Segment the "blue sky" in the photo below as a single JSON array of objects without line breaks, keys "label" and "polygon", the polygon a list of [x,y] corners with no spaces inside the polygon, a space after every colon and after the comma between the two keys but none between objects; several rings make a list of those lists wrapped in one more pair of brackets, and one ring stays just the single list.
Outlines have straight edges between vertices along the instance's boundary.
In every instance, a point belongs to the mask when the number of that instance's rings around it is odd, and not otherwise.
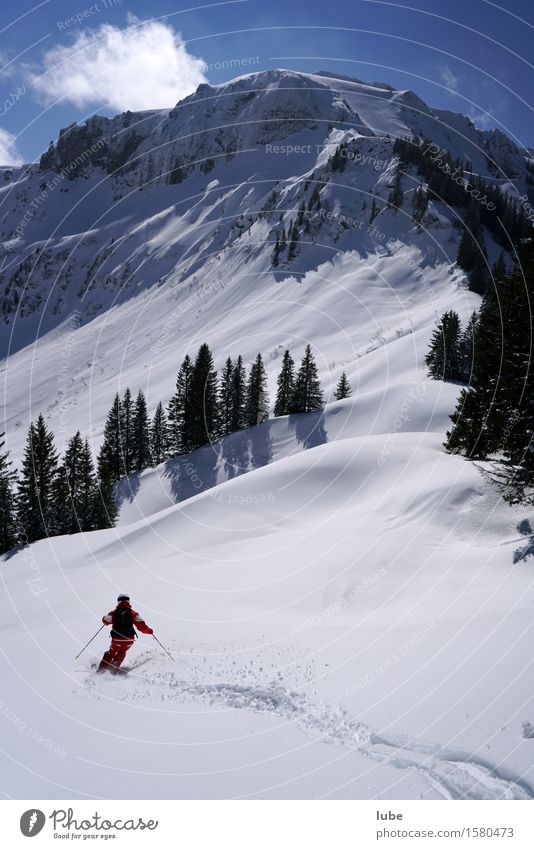
[{"label": "blue sky", "polygon": [[521,145],[534,146],[533,100],[534,82],[534,5],[531,0],[501,0],[501,5],[485,0],[406,0],[406,4],[374,0],[339,0],[335,3],[244,0],[202,4],[197,0],[180,3],[158,0],[3,0],[0,49],[0,162],[36,159],[57,135],[59,129],[96,112],[110,114],[127,109],[169,106],[196,88],[198,81],[221,82],[241,73],[283,67],[312,71],[326,68],[368,81],[381,80],[400,88],[413,88],[428,104],[469,114],[480,127],[501,126]]}]

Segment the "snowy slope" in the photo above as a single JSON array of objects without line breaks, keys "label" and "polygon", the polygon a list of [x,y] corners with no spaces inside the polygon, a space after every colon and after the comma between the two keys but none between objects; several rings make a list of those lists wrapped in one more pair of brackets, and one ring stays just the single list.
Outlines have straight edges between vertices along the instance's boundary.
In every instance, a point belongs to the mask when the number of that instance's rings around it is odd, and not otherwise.
[{"label": "snowy slope", "polygon": [[95,450],[101,440],[105,417],[117,390],[144,388],[152,411],[161,397],[165,403],[173,392],[176,372],[186,352],[193,356],[201,342],[208,339],[219,369],[227,357],[242,354],[248,364],[260,349],[266,361],[272,401],[283,350],[289,346],[297,359],[309,340],[314,348],[326,393],[329,398],[343,369],[357,392],[388,385],[392,352],[405,382],[412,380],[414,369],[420,368],[435,319],[453,303],[465,318],[478,303],[478,297],[464,290],[462,274],[448,274],[448,265],[426,266],[421,248],[396,245],[394,250],[363,258],[352,252],[341,252],[306,275],[290,274],[280,281],[253,265],[246,265],[237,252],[213,278],[199,274],[187,289],[155,287],[83,326],[72,321],[8,358],[4,365],[5,396],[9,399],[6,420],[9,445],[17,462],[24,444],[28,412],[42,410],[61,441],[70,437],[78,428],[94,440]]},{"label": "snowy slope", "polygon": [[[353,329],[360,353],[349,372],[356,390],[354,398],[328,405],[324,413],[278,419],[124,483],[120,526],[114,530],[39,543],[4,561],[3,666],[12,713],[33,728],[37,715],[43,743],[37,755],[23,733],[10,736],[7,753],[23,766],[10,766],[11,793],[143,798],[149,795],[188,797],[418,797],[531,798],[530,741],[522,739],[522,724],[532,718],[531,692],[523,669],[531,637],[532,582],[528,564],[512,565],[519,536],[514,526],[524,514],[502,507],[470,463],[444,454],[440,444],[458,388],[426,380],[422,362],[436,306],[421,299],[410,303],[413,332],[398,336],[389,322],[403,290],[378,290],[362,277],[358,295],[384,333],[382,341],[369,342],[369,326],[362,320]],[[103,634],[77,665],[71,661],[119,589],[126,588],[174,654],[175,665],[150,642],[133,648],[128,678],[96,681],[89,666],[106,645]],[[433,289],[467,316],[477,299],[454,287],[448,274]],[[325,329],[320,346],[336,357],[336,340]]]},{"label": "snowy slope", "polygon": [[[516,524],[530,513],[503,507],[477,469],[440,448],[459,387],[427,380],[424,358],[436,317],[454,307],[465,321],[479,302],[454,264],[460,231],[453,212],[433,202],[420,229],[406,212],[382,211],[369,228],[371,194],[386,199],[395,171],[391,136],[419,132],[473,163],[474,170],[510,186],[498,169],[512,164],[517,191],[524,191],[525,159],[506,137],[479,131],[464,117],[432,110],[413,93],[321,74],[278,71],[244,76],[222,86],[204,86],[172,110],[92,119],[64,133],[38,165],[9,173],[0,192],[4,332],[2,369],[6,439],[18,465],[28,422],[42,410],[60,445],[79,428],[99,448],[106,413],[117,390],[144,388],[151,408],[170,396],[179,362],[208,340],[220,369],[227,355],[265,356],[272,400],[283,349],[290,347],[295,357],[311,342],[328,401],[343,369],[353,386],[353,398],[327,405],[323,414],[276,419],[120,483],[120,524],[113,530],[46,540],[1,559],[2,706],[3,793],[16,797],[534,798],[531,740],[522,737],[522,724],[534,720],[527,665],[532,639],[532,566]],[[174,655],[174,663],[146,636],[131,650],[125,677],[95,677],[91,666],[107,645],[102,633],[76,663],[73,658],[124,589]],[[310,215],[295,258],[272,268],[272,252],[281,217],[285,227],[318,185],[322,211]],[[329,172],[328,156],[344,141],[355,156],[344,172]],[[31,200],[47,190],[34,214],[20,227]]]},{"label": "snowy slope", "polygon": [[[10,758],[10,792],[15,795],[133,797],[232,797],[533,798],[530,741],[521,738],[521,724],[533,715],[531,688],[523,670],[531,639],[531,578],[527,566],[513,566],[514,526],[469,464],[442,454],[439,435],[409,432],[395,435],[385,464],[377,463],[384,444],[383,436],[337,440],[263,467],[140,521],[115,530],[37,543],[30,558],[17,554],[3,565],[6,602],[2,611],[2,670],[10,711],[51,741],[39,749],[22,734],[11,733],[4,743]],[[146,637],[132,651],[127,678],[95,678],[89,664],[106,646],[102,634],[76,665],[71,658],[94,629],[106,602],[125,586],[177,660],[174,664]]]}]

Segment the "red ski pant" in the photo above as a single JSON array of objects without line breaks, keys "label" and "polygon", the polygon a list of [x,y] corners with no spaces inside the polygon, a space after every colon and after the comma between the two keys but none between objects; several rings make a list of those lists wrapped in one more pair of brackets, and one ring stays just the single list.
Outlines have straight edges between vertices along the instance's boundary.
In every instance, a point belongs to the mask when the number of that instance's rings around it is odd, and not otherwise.
[{"label": "red ski pant", "polygon": [[109,650],[105,652],[101,661],[100,666],[101,669],[107,666],[112,665],[118,668],[124,660],[126,653],[133,644],[135,639],[131,638],[120,638],[112,637],[111,644]]}]

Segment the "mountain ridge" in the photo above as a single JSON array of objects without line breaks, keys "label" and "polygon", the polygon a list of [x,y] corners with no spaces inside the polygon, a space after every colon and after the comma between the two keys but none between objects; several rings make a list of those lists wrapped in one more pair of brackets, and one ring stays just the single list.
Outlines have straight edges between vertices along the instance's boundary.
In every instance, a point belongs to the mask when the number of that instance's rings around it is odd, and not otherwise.
[{"label": "mountain ridge", "polygon": [[[5,183],[0,193],[0,238],[10,268],[29,254],[32,245],[57,244],[57,236],[79,234],[94,228],[95,221],[116,221],[121,213],[121,203],[133,190],[147,191],[160,185],[178,186],[195,176],[204,189],[211,181],[210,172],[242,155],[242,178],[250,180],[266,165],[247,156],[262,145],[308,132],[308,143],[329,146],[344,140],[331,138],[330,125],[347,136],[407,135],[416,131],[448,150],[453,157],[472,158],[474,172],[490,179],[510,183],[510,172],[504,178],[490,172],[487,161],[495,163],[494,169],[500,169],[499,156],[516,177],[516,194],[527,190],[527,165],[524,157],[506,136],[477,130],[466,116],[456,116],[457,126],[444,127],[440,114],[454,117],[455,113],[434,112],[413,93],[383,89],[378,98],[370,85],[345,82],[345,90],[335,90],[336,78],[280,70],[245,75],[218,86],[204,84],[172,109],[117,115],[112,118],[93,116],[82,125],[74,124],[61,131],[57,140],[41,158],[39,165],[4,170]],[[82,178],[87,192],[77,192],[75,211],[70,197],[64,205],[62,195],[69,195]],[[273,175],[273,187],[288,175],[288,169],[281,166],[278,182]],[[59,173],[62,184],[43,195]],[[302,173],[315,162],[303,162]],[[459,149],[458,135],[466,140]],[[102,196],[94,203],[96,191]],[[7,297],[4,309],[11,303]]]}]

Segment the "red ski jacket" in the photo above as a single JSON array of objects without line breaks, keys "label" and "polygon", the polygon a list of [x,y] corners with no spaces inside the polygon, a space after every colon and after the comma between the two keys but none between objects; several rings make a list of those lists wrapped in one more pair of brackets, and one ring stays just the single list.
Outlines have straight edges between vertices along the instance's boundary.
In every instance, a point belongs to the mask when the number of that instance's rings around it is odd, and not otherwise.
[{"label": "red ski jacket", "polygon": [[[120,637],[133,638],[134,635],[133,626],[143,633],[150,635],[154,632],[145,622],[138,612],[132,609],[130,603],[126,601],[120,601],[116,609],[103,616],[102,621],[105,625],[109,625],[116,626],[116,611],[129,611],[131,619],[131,627],[126,629],[126,633],[122,633],[125,629],[123,624],[121,626],[121,633],[116,634]],[[113,628],[112,633],[113,636]]]}]

